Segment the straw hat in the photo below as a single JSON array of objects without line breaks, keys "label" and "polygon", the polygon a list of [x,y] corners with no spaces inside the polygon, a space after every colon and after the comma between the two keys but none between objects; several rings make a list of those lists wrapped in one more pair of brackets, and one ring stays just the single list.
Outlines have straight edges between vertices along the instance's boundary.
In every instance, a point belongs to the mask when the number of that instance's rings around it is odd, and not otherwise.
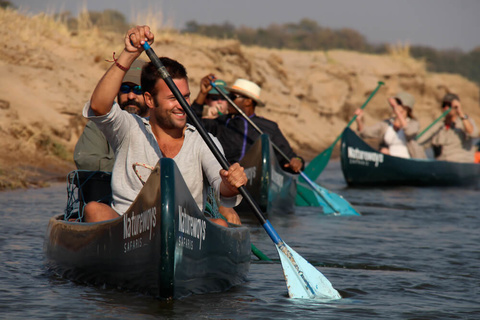
[{"label": "straw hat", "polygon": [[231,92],[240,94],[253,100],[256,102],[257,106],[261,107],[265,106],[264,102],[260,100],[260,95],[261,89],[258,85],[251,81],[244,79],[237,79],[232,87],[227,87],[225,88]]}]

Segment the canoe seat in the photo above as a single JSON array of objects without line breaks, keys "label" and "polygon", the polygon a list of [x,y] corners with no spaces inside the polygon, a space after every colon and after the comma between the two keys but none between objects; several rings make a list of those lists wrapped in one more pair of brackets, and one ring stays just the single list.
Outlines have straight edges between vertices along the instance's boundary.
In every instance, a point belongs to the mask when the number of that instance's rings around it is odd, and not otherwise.
[{"label": "canoe seat", "polygon": [[111,176],[111,172],[79,170],[71,171],[67,176],[67,191],[68,195],[67,204],[65,211],[65,220],[74,220],[79,222],[83,220],[83,211],[84,207],[88,202],[93,201],[101,202],[110,205],[112,201]]}]

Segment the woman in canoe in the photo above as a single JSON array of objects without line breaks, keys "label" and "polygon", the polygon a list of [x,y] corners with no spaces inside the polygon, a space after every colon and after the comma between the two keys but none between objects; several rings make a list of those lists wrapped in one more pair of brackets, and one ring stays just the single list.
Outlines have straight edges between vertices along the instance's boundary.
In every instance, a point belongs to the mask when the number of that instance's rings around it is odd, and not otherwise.
[{"label": "woman in canoe", "polygon": [[414,98],[411,94],[404,92],[400,92],[396,96],[388,98],[388,102],[393,111],[393,116],[380,122],[368,127],[364,126],[363,109],[358,109],[354,112],[357,116],[356,121],[359,135],[363,138],[380,139],[380,152],[396,157],[407,158],[425,158],[425,153],[416,142],[415,138],[419,130],[419,123],[413,115],[413,106],[415,102]]}]

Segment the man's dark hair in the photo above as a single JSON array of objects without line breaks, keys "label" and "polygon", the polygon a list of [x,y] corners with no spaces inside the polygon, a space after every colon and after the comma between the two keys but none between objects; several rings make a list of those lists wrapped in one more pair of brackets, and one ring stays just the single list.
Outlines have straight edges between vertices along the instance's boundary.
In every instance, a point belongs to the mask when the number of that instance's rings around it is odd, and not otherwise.
[{"label": "man's dark hair", "polygon": [[449,93],[445,95],[442,101],[442,108],[447,107],[451,107],[453,101],[456,100],[460,101],[460,99],[458,95],[451,93]]},{"label": "man's dark hair", "polygon": [[[143,66],[141,76],[141,85],[143,92],[149,92],[153,97],[157,94],[155,86],[158,80],[161,79],[161,76],[157,69],[151,61]],[[165,67],[167,71],[170,75],[172,79],[188,79],[187,73],[185,67],[177,61],[166,57],[161,57],[160,60]]]}]

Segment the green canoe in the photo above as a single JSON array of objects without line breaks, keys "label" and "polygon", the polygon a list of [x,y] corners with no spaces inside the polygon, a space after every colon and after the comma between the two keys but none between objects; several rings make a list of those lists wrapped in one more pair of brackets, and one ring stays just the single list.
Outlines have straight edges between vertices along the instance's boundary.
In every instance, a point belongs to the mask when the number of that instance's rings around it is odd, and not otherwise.
[{"label": "green canoe", "polygon": [[[96,223],[72,222],[65,220],[63,214],[50,219],[46,234],[44,245],[47,266],[56,273],[73,280],[101,286],[105,285],[149,294],[162,299],[174,299],[200,293],[220,292],[245,281],[250,265],[251,253],[249,229],[243,226],[231,225],[228,229],[211,222],[198,208],[173,160],[164,157],[152,173],[135,201],[125,214],[115,219]],[[89,192],[81,193],[85,199]],[[97,178],[104,173],[94,174]]]},{"label": "green canoe", "polygon": [[425,159],[408,159],[390,156],[381,153],[372,148],[350,129],[346,128],[342,134],[341,151],[341,165],[343,174],[347,183],[353,186],[405,185],[416,186],[480,186],[480,165],[472,163],[463,163],[440,161]]}]

